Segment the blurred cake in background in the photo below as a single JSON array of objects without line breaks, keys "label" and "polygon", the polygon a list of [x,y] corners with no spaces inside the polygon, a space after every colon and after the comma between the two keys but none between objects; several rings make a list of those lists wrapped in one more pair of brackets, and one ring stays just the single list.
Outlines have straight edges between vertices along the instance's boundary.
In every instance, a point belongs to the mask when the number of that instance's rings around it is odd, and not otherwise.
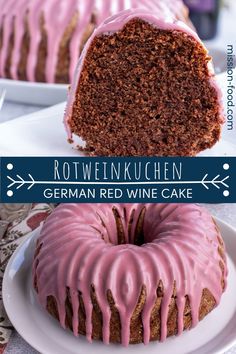
[{"label": "blurred cake in background", "polygon": [[[155,10],[155,3],[160,3],[160,0],[43,0],[0,0],[0,77],[18,80],[23,80],[53,83],[69,83],[73,75],[77,61],[85,43],[91,34],[94,28],[108,17],[124,9],[142,7]],[[171,1],[172,5],[178,8],[181,1]],[[181,16],[184,16],[181,9]]]}]

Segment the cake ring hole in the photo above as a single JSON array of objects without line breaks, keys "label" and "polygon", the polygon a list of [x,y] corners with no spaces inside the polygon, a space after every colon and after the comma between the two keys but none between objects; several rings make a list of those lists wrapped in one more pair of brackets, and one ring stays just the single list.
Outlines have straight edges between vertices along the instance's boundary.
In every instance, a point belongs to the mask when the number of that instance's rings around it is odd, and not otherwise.
[{"label": "cake ring hole", "polygon": [[[133,244],[139,246],[140,246],[145,243],[144,233],[143,231],[143,227],[145,215],[146,210],[145,207],[142,209],[137,219],[135,220],[134,216],[135,214],[135,209],[133,209],[130,216],[128,221],[126,231],[124,228],[124,224],[122,221],[122,217],[120,213],[116,207],[113,207],[112,210],[115,220],[117,229],[117,241],[116,245],[129,244]],[[123,219],[126,219],[126,211],[124,208],[124,215]],[[134,224],[135,221],[137,225],[132,225]]]}]

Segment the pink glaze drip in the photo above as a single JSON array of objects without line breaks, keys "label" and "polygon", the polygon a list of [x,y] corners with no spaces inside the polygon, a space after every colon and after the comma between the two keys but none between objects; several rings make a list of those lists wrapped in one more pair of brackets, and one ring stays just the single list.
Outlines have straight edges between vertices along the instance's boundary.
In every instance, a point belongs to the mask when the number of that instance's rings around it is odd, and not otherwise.
[{"label": "pink glaze drip", "polygon": [[[161,0],[65,0],[4,0],[0,0],[0,27],[3,31],[3,44],[0,53],[0,77],[6,77],[5,68],[9,49],[10,37],[14,29],[14,36],[15,34],[10,71],[13,79],[18,80],[18,69],[21,53],[21,48],[27,18],[28,27],[30,36],[30,46],[27,61],[27,79],[30,81],[35,81],[35,70],[37,62],[39,46],[41,39],[41,28],[40,21],[43,15],[45,24],[44,24],[47,34],[47,55],[45,71],[46,82],[55,82],[55,77],[59,48],[61,40],[73,16],[77,13],[79,17],[73,34],[70,43],[70,66],[69,70],[71,82],[73,76],[82,45],[83,37],[90,22],[94,14],[96,17],[96,25],[98,25],[108,17],[120,11],[130,8],[142,7],[147,8],[155,8],[159,9]],[[180,7],[183,6],[181,0],[171,0],[171,6],[176,7],[176,11],[180,11]]]},{"label": "pink glaze drip", "polygon": [[[103,317],[103,343],[109,343],[110,333],[109,325],[111,313],[107,298],[107,290],[111,291],[117,308],[120,314],[122,338],[122,345],[129,345],[130,327],[130,320],[137,304],[143,285],[146,289],[146,301],[142,312],[143,330],[143,343],[148,344],[150,337],[150,315],[156,299],[156,290],[161,280],[164,287],[164,295],[161,306],[161,341],[165,340],[167,336],[167,322],[168,310],[175,281],[178,312],[178,335],[183,332],[183,314],[185,303],[185,295],[189,297],[192,316],[192,327],[196,326],[198,322],[199,307],[203,289],[208,288],[219,305],[223,290],[221,285],[222,273],[219,263],[224,261],[224,271],[223,278],[226,287],[227,268],[226,261],[221,258],[218,249],[220,236],[210,214],[207,210],[197,205],[190,204],[61,204],[48,218],[44,225],[39,239],[40,251],[34,260],[33,275],[37,277],[38,295],[41,304],[46,307],[47,297],[51,295],[55,297],[58,306],[61,326],[65,327],[65,310],[66,286],[70,290],[73,313],[73,334],[78,335],[79,322],[78,315],[78,291],[82,292],[86,315],[86,331],[87,339],[91,342],[92,328],[92,304],[90,296],[90,285],[94,286],[98,303]],[[133,244],[135,230],[141,211],[146,209],[143,227],[145,241],[143,245],[139,246]],[[112,208],[115,207],[120,215],[127,243],[117,246],[117,227]],[[128,226],[132,214],[133,216],[133,225],[129,235]]]}]

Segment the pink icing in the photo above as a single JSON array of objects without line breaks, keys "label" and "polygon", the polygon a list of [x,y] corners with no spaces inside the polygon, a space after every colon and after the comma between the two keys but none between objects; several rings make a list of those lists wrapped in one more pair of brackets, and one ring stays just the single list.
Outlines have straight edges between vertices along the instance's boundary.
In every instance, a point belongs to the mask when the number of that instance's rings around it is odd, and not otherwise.
[{"label": "pink icing", "polygon": [[[48,218],[44,225],[39,239],[40,251],[34,260],[33,275],[37,277],[38,297],[40,302],[45,308],[48,295],[54,296],[57,302],[61,326],[65,327],[65,310],[66,286],[70,290],[73,312],[73,332],[77,337],[79,325],[78,312],[79,307],[78,290],[82,292],[86,315],[86,331],[87,339],[91,342],[92,326],[92,304],[90,298],[90,285],[94,285],[98,302],[103,316],[103,343],[109,343],[110,333],[109,323],[111,314],[109,305],[107,301],[107,291],[111,290],[115,303],[120,315],[122,344],[127,346],[129,342],[131,317],[138,301],[142,287],[146,286],[146,301],[142,312],[143,332],[143,343],[148,344],[150,337],[150,315],[156,299],[157,287],[161,279],[164,287],[164,295],[161,306],[161,341],[165,340],[167,336],[167,322],[168,310],[175,281],[178,312],[178,335],[183,332],[183,314],[185,303],[185,296],[188,295],[191,307],[192,327],[196,326],[199,320],[199,307],[203,289],[207,287],[219,305],[223,290],[221,284],[222,276],[226,287],[227,268],[226,259],[222,260],[218,250],[220,236],[210,214],[207,210],[197,205],[191,204],[61,204]],[[135,228],[142,209],[146,208],[143,227],[145,242],[140,246],[134,245]],[[118,241],[117,228],[112,207],[115,207],[121,217],[126,243],[117,245]],[[128,230],[129,221],[132,215],[133,219],[131,230]],[[220,267],[219,262],[224,262],[224,275]]]},{"label": "pink icing", "polygon": [[[64,124],[68,135],[68,139],[72,139],[72,134],[69,122],[71,118],[78,85],[80,80],[80,76],[82,71],[84,62],[89,48],[93,40],[98,36],[102,34],[106,34],[109,35],[122,29],[126,23],[135,18],[140,18],[150,23],[159,29],[170,30],[177,30],[185,33],[197,40],[204,48],[207,54],[207,50],[195,31],[185,23],[186,19],[184,16],[184,6],[182,1],[171,1],[167,2],[163,0],[145,1],[146,7],[129,9],[121,12],[105,20],[94,32],[86,44],[83,50],[78,63],[74,78],[73,79],[66,110],[64,117]],[[217,94],[221,112],[222,115],[222,96],[221,91],[216,82],[212,62],[209,62],[208,68],[209,70],[209,81],[211,85],[215,89]]]},{"label": "pink icing", "polygon": [[[41,39],[40,17],[44,15],[45,27],[47,34],[47,55],[45,73],[46,81],[51,83],[55,81],[55,75],[60,42],[65,31],[75,13],[79,12],[79,19],[71,39],[70,46],[70,78],[72,82],[73,75],[80,52],[83,36],[90,22],[93,15],[96,14],[96,25],[98,25],[109,16],[125,9],[138,7],[153,8],[158,0],[95,0],[16,0],[0,0],[0,28],[3,29],[3,41],[0,56],[0,77],[6,77],[5,68],[11,35],[14,26],[15,30],[15,34],[10,71],[13,79],[18,80],[18,75],[17,71],[20,60],[21,46],[25,29],[25,21],[27,16],[30,38],[30,44],[29,53],[27,61],[27,79],[30,81],[35,81],[35,70],[37,62],[39,46]],[[176,0],[176,8],[180,9],[181,0]]]}]

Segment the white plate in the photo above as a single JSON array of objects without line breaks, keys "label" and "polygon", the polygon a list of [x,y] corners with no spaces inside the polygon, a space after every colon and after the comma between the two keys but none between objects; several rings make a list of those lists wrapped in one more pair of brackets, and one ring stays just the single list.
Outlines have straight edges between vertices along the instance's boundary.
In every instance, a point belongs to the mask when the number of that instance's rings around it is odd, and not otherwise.
[{"label": "white plate", "polygon": [[51,106],[61,102],[65,101],[67,96],[68,85],[60,84],[53,84],[33,82],[19,81],[7,79],[0,79],[0,91],[6,90],[6,98],[7,100],[21,103],[25,103],[33,105]]},{"label": "white plate", "polygon": [[228,264],[229,268],[228,287],[222,298],[220,305],[202,321],[198,325],[195,329],[185,332],[180,337],[170,338],[163,343],[153,342],[146,346],[142,344],[136,345],[131,345],[127,348],[117,345],[113,345],[105,346],[103,343],[95,341],[90,345],[83,336],[76,338],[70,331],[66,331],[61,328],[58,322],[46,313],[39,304],[32,288],[32,281],[31,270],[32,260],[35,248],[35,243],[39,233],[38,229],[30,236],[26,240],[16,251],[9,262],[4,275],[3,288],[3,298],[5,307],[8,315],[15,328],[25,340],[41,353],[46,354],[109,354],[112,352],[114,354],[158,354],[185,354],[189,353],[194,354],[219,354],[224,352],[230,348],[236,341],[236,299],[235,295],[236,291],[236,231],[222,221],[216,219],[225,241],[228,252]]},{"label": "white plate", "polygon": [[[77,156],[81,155],[75,147],[82,140],[76,139],[74,147],[67,142],[67,138],[63,123],[63,116],[65,108],[65,103],[57,105],[20,118],[18,118],[12,121],[0,124],[0,156]],[[236,129],[228,132],[227,127],[225,124],[223,131],[222,140],[215,145],[212,149],[206,150],[198,156],[236,156],[236,147],[235,143],[236,139]],[[218,76],[219,84],[220,82],[223,92],[226,91],[225,86],[227,83],[225,73]]]},{"label": "white plate", "polygon": [[74,149],[72,145],[67,142],[67,138],[63,123],[63,116],[65,108],[65,102],[46,109],[13,120],[5,123],[0,124],[0,156],[70,156],[76,156],[80,155],[78,150]]}]

